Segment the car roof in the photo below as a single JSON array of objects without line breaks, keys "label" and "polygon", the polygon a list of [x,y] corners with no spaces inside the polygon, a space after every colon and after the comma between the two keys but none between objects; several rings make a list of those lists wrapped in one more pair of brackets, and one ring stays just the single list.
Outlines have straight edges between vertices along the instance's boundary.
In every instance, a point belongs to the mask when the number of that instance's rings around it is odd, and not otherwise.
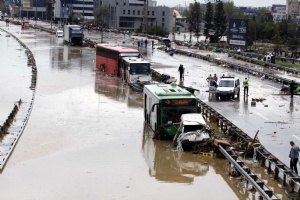
[{"label": "car roof", "polygon": [[236,77],[222,77],[221,76],[220,81],[223,80],[238,80],[240,78]]},{"label": "car roof", "polygon": [[207,124],[203,117],[203,115],[198,113],[193,113],[191,114],[182,114],[181,116],[181,120],[184,125],[201,125],[206,126]]}]

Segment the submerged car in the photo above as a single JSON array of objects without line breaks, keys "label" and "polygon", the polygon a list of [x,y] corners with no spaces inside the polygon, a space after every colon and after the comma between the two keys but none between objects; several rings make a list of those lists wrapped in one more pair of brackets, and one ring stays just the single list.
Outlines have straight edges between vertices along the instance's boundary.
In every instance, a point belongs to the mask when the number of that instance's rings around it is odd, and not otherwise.
[{"label": "submerged car", "polygon": [[211,130],[207,124],[202,114],[198,113],[192,113],[188,114],[185,114],[181,115],[181,122],[178,129],[173,141],[174,146],[177,146],[177,150],[179,151],[188,150],[193,150],[197,144],[199,144],[208,141],[211,137]]}]

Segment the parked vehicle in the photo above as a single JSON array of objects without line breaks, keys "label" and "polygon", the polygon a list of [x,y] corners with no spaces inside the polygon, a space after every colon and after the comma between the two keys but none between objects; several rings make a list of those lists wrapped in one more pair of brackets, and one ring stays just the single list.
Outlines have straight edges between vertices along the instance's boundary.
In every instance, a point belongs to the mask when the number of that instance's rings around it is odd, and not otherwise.
[{"label": "parked vehicle", "polygon": [[146,122],[155,133],[155,137],[162,139],[173,139],[177,131],[177,126],[179,125],[181,116],[182,114],[193,113],[200,113],[199,103],[199,99],[188,91],[180,87],[175,83],[169,84],[157,84],[145,85],[143,90],[144,102],[144,117]]},{"label": "parked vehicle", "polygon": [[168,38],[162,38],[162,43],[168,47],[170,47],[171,43],[171,40]]},{"label": "parked vehicle", "polygon": [[57,30],[56,32],[56,36],[59,37],[63,37],[64,36],[64,32],[61,30]]},{"label": "parked vehicle", "polygon": [[183,114],[181,117],[181,122],[173,141],[174,146],[177,146],[177,150],[179,151],[188,150],[193,150],[195,146],[204,142],[208,141],[211,137],[211,130],[207,124],[202,114],[198,113],[192,113],[190,114]]},{"label": "parked vehicle", "polygon": [[77,25],[64,25],[64,41],[72,45],[81,45],[82,47],[84,37],[83,30],[81,26]]},{"label": "parked vehicle", "polygon": [[234,98],[236,94],[237,98],[239,98],[240,94],[240,82],[239,78],[235,77],[221,77],[218,85],[216,89],[216,96],[218,100],[220,96],[221,97],[225,97]]}]

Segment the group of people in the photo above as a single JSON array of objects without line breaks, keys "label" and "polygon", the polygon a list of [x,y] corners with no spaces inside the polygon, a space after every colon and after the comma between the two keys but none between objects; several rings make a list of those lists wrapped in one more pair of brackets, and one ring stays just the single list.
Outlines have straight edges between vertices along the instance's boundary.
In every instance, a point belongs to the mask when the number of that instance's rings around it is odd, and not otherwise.
[{"label": "group of people", "polygon": [[[145,44],[146,49],[148,45],[148,41],[146,38],[145,41],[142,39],[137,41],[138,48],[141,47],[145,46],[143,45]],[[151,41],[152,47],[153,49],[154,47],[154,40]]]}]

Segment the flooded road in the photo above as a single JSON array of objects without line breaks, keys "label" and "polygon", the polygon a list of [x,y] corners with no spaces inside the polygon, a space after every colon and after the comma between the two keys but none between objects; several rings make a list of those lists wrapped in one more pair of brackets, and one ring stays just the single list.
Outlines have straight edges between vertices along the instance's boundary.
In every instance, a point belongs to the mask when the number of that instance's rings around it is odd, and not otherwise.
[{"label": "flooded road", "polygon": [[[255,199],[255,195],[244,188],[237,187],[237,182],[228,176],[229,170],[228,161],[189,153],[179,153],[175,151],[170,142],[152,140],[152,133],[144,125],[141,95],[133,92],[117,79],[98,74],[95,70],[95,50],[88,48],[71,47],[64,45],[62,39],[41,31],[29,29],[21,31],[19,26],[11,26],[10,31],[21,39],[31,50],[35,57],[38,71],[38,75],[34,106],[26,128],[7,164],[1,174],[0,182],[1,192],[1,198],[6,199],[133,199],[183,199],[190,198],[217,199]],[[1,47],[9,54],[16,54],[18,46],[15,42],[16,48]],[[30,83],[30,70],[20,73],[28,76],[28,87]],[[10,87],[15,87],[21,85],[17,82],[10,82]],[[12,77],[7,68],[1,68],[7,72]],[[26,69],[26,59],[22,52],[25,65]],[[0,22],[0,26],[4,28],[4,23]],[[2,98],[4,90],[0,90]],[[5,61],[5,66],[11,63]],[[19,92],[17,97],[22,96]]]}]

